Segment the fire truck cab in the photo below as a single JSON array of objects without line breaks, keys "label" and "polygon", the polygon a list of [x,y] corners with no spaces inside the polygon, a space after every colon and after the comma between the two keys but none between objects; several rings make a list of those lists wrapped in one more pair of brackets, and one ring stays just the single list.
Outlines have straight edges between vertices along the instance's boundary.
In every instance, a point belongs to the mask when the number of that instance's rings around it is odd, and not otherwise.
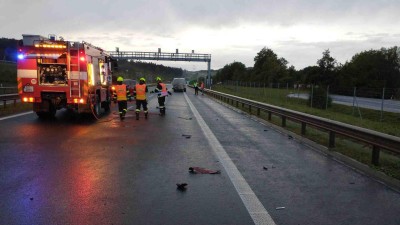
[{"label": "fire truck cab", "polygon": [[112,58],[102,49],[85,42],[78,42],[66,41],[61,38],[57,39],[56,35],[51,35],[47,38],[39,35],[22,35],[23,39],[20,41],[17,68],[18,90],[22,102],[33,103],[33,109],[39,117],[55,116],[56,110],[64,108],[75,110],[79,113],[92,113],[99,116],[102,107],[106,111],[110,110],[111,98],[110,88],[112,80]]}]

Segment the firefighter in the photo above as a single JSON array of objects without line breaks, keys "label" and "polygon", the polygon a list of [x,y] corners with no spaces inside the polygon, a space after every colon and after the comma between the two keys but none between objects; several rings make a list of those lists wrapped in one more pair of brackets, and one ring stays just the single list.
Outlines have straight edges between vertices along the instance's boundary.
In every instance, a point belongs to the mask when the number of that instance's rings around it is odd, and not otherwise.
[{"label": "firefighter", "polygon": [[148,89],[145,83],[145,78],[140,78],[139,80],[139,84],[136,84],[134,88],[134,93],[136,100],[136,120],[139,120],[139,114],[141,110],[141,106],[143,106],[143,108],[145,115],[146,120],[148,117],[148,112],[147,103],[146,94],[148,91]]},{"label": "firefighter", "polygon": [[199,89],[197,81],[195,81],[194,84],[195,91],[195,95],[198,95],[198,91]]},{"label": "firefighter", "polygon": [[165,104],[165,97],[169,95],[168,94],[172,95],[168,90],[166,86],[167,85],[163,83],[161,78],[159,77],[156,78],[157,84],[157,85],[154,91],[154,92],[158,93],[158,101],[159,105],[160,113],[161,116],[165,115],[165,109],[166,111]]},{"label": "firefighter", "polygon": [[121,121],[124,120],[126,112],[127,112],[127,102],[128,98],[131,102],[131,97],[129,91],[126,86],[127,85],[123,84],[123,76],[122,78],[121,76],[117,78],[117,84],[115,87],[113,94],[113,98],[114,102],[118,102],[118,106],[120,119]]}]

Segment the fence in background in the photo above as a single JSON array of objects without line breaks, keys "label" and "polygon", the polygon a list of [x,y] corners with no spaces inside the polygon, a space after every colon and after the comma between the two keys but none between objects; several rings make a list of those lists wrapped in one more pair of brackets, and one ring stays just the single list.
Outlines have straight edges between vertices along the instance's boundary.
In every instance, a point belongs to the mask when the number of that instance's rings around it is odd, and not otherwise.
[{"label": "fence in background", "polygon": [[[287,103],[291,103],[308,101],[309,107],[314,107],[312,104],[314,98],[320,98],[331,99],[332,103],[335,104],[344,105],[352,107],[352,115],[363,118],[363,110],[366,109],[374,110],[379,112],[378,120],[383,121],[386,113],[400,113],[400,89],[376,88],[337,87],[321,87],[310,85],[303,85],[299,84],[293,85],[278,83],[274,83],[268,84],[257,82],[225,81],[214,86],[221,86],[229,90],[231,94],[241,93],[245,97],[251,99],[263,98],[274,104],[278,104],[283,106]],[[327,103],[324,108],[329,110],[329,106]],[[324,91],[317,91],[321,89]]]}]

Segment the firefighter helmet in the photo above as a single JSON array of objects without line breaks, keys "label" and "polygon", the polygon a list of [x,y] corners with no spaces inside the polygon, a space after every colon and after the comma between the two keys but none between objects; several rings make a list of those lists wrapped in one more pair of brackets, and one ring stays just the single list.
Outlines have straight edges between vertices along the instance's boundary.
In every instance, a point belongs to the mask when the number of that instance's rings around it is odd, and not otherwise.
[{"label": "firefighter helmet", "polygon": [[163,80],[159,77],[156,78],[157,83],[158,81],[162,81]]},{"label": "firefighter helmet", "polygon": [[141,81],[145,82],[145,77],[144,79],[143,77],[138,80]]},{"label": "firefighter helmet", "polygon": [[123,82],[123,76],[122,78],[121,76],[117,78],[117,82]]}]

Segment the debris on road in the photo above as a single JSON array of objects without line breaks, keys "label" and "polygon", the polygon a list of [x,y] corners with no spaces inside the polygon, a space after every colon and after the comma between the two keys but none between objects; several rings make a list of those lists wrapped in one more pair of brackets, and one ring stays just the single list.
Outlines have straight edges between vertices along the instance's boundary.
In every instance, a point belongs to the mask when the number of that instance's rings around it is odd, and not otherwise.
[{"label": "debris on road", "polygon": [[199,167],[189,167],[189,172],[191,173],[198,174],[196,173],[205,174],[218,174],[222,173],[218,170],[211,170]]},{"label": "debris on road", "polygon": [[177,183],[176,186],[177,184],[177,189],[181,191],[185,191],[186,190],[186,186],[189,184],[185,183]]},{"label": "debris on road", "polygon": [[191,138],[191,135],[182,134],[182,136],[187,138],[187,139]]},{"label": "debris on road", "polygon": [[288,135],[288,139],[292,139],[294,138],[290,135]]},{"label": "debris on road", "polygon": [[264,170],[268,170],[268,168],[264,166],[263,168]]},{"label": "debris on road", "polygon": [[192,120],[192,118],[191,117],[187,118],[183,117],[177,117],[179,118],[187,120]]},{"label": "debris on road", "polygon": [[264,129],[264,131],[269,131],[266,129]]},{"label": "debris on road", "polygon": [[30,200],[32,201],[34,198],[31,197]]},{"label": "debris on road", "polygon": [[276,211],[277,210],[285,209],[285,207],[276,207]]}]

